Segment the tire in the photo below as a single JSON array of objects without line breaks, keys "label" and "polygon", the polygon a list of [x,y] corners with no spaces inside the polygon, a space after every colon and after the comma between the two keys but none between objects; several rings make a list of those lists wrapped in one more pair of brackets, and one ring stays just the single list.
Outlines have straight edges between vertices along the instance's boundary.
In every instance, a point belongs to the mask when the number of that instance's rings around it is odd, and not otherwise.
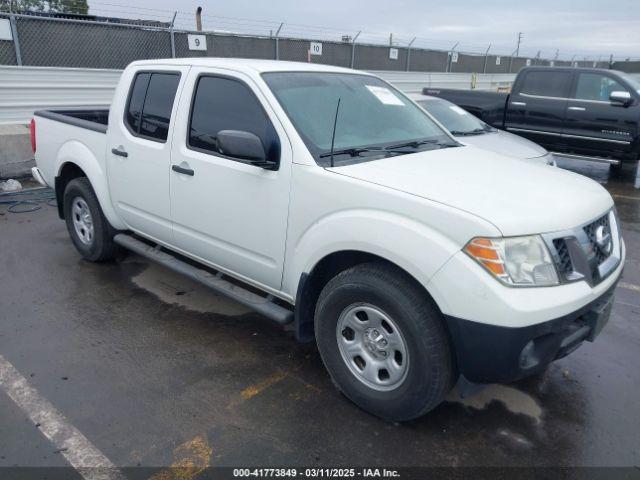
[{"label": "tire", "polygon": [[638,166],[638,161],[623,161],[616,165],[610,165],[610,171],[613,176],[618,177],[622,177],[635,178],[637,172]]},{"label": "tire", "polygon": [[365,410],[390,421],[407,421],[423,415],[441,403],[454,385],[455,373],[452,350],[439,309],[419,285],[404,273],[387,264],[374,262],[357,265],[342,272],[326,284],[318,300],[314,319],[317,344],[324,364],[337,388],[358,406]]},{"label": "tire", "polygon": [[115,232],[104,216],[98,200],[90,183],[86,177],[80,177],[70,181],[65,188],[63,196],[63,208],[66,225],[74,245],[84,259],[94,262],[101,262],[113,259],[116,253],[117,247],[113,240]]}]

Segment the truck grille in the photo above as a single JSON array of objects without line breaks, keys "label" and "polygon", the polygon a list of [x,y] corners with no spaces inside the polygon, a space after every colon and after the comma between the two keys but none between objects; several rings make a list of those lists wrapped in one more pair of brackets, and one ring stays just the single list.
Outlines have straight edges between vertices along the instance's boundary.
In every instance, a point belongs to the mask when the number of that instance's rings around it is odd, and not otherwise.
[{"label": "truck grille", "polygon": [[561,275],[566,276],[573,272],[573,268],[567,244],[563,238],[553,239],[553,244],[556,249],[558,256],[558,269]]},{"label": "truck grille", "polygon": [[543,235],[552,251],[561,282],[570,282],[580,280],[585,280],[592,285],[598,284],[620,264],[620,240],[617,223],[612,223],[615,213],[608,212],[590,223],[568,231]]},{"label": "truck grille", "polygon": [[593,250],[595,253],[597,261],[597,265],[599,265],[610,256],[613,250],[606,252],[598,246],[596,238],[596,232],[599,226],[603,226],[609,234],[611,234],[609,218],[608,214],[583,227],[585,233]]}]

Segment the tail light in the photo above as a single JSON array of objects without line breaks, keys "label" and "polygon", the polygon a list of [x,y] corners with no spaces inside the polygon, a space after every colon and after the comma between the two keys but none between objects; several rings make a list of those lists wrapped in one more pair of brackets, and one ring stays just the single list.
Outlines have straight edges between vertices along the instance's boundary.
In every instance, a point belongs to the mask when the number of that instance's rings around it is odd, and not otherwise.
[{"label": "tail light", "polygon": [[30,123],[30,133],[31,147],[34,154],[36,153],[36,128],[35,119],[32,119]]}]

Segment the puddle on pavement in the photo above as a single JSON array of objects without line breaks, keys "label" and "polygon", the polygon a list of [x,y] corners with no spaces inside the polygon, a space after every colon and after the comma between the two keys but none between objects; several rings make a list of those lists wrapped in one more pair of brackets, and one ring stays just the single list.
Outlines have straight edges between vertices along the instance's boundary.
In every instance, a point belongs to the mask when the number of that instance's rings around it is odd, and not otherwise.
[{"label": "puddle on pavement", "polygon": [[[211,290],[179,274],[166,269],[159,265],[150,262],[146,268],[131,279],[134,284],[157,297],[164,302],[180,306],[192,311],[203,313],[213,313],[228,316],[237,316],[249,313],[249,309],[223,296],[217,294]],[[138,261],[130,260],[136,263]]]},{"label": "puddle on pavement", "polygon": [[540,424],[543,411],[537,400],[529,394],[515,388],[506,385],[492,384],[475,394],[467,398],[461,399],[456,388],[449,395],[447,401],[460,404],[464,406],[478,410],[485,410],[493,401],[501,402],[510,413],[526,415],[536,422]]}]

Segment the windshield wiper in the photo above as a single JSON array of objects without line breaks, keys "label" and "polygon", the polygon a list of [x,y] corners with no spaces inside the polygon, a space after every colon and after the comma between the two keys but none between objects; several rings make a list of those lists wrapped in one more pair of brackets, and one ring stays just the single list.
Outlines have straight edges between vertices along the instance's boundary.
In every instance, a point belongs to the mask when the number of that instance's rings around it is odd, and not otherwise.
[{"label": "windshield wiper", "polygon": [[383,149],[388,151],[395,150],[403,148],[418,148],[423,145],[428,144],[440,144],[440,140],[432,139],[430,140],[423,140],[411,141],[399,144],[388,146]]},{"label": "windshield wiper", "polygon": [[440,140],[435,139],[426,140],[412,141],[400,144],[388,146],[383,149],[388,152],[403,153],[410,153],[401,149],[408,148],[418,149],[420,146],[429,144],[434,145],[440,148],[446,148],[458,146],[457,143],[444,142]]},{"label": "windshield wiper", "polygon": [[487,133],[491,131],[491,128],[482,127],[467,131],[463,131],[453,130],[450,133],[455,136],[476,135]]},{"label": "windshield wiper", "polygon": [[324,158],[329,157],[333,154],[334,156],[341,155],[350,155],[351,157],[355,157],[360,156],[361,153],[365,153],[371,151],[386,151],[379,147],[362,147],[360,148],[351,148],[339,150],[334,150],[332,154],[332,152],[326,152],[319,155],[320,158]]}]

